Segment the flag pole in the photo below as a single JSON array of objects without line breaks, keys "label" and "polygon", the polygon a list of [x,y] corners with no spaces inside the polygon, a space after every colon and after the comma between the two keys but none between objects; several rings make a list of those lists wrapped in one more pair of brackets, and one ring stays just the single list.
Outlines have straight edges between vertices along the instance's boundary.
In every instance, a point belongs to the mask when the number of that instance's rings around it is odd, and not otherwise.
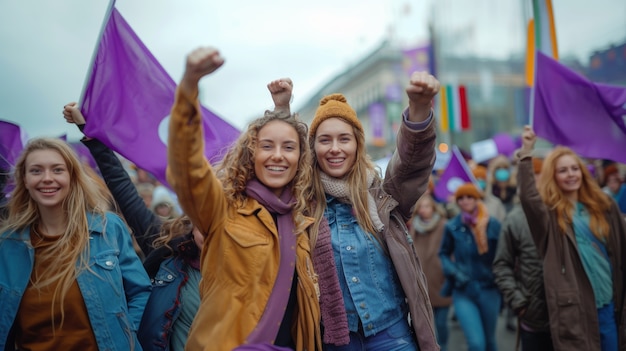
[{"label": "flag pole", "polygon": [[80,96],[78,103],[78,107],[80,108],[84,99],[88,83],[90,79],[93,69],[94,64],[100,44],[104,31],[112,13],[116,0],[109,0],[109,4],[105,13],[105,14],[92,54],[90,62],[81,91]]}]

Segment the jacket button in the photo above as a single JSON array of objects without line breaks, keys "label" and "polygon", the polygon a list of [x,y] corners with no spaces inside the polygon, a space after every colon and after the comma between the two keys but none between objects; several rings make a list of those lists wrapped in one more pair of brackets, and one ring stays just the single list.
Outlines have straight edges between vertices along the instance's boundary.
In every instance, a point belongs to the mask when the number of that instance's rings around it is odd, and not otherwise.
[{"label": "jacket button", "polygon": [[106,261],[105,264],[105,265],[111,267],[109,266],[113,266],[113,262],[109,260],[110,261]]},{"label": "jacket button", "polygon": [[167,278],[170,279],[172,279],[174,277],[170,274],[168,274]]},{"label": "jacket button", "polygon": [[352,277],[352,282],[357,283],[359,280],[357,277]]}]

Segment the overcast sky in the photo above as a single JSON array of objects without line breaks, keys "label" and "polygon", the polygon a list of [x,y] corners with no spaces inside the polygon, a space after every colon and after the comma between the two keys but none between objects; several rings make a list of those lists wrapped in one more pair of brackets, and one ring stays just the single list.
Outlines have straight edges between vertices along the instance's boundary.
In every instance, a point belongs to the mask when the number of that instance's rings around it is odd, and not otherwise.
[{"label": "overcast sky", "polygon": [[[302,104],[329,79],[369,52],[391,33],[390,23],[396,23],[394,34],[408,45],[427,40],[426,25],[431,13],[429,1],[331,0],[301,1],[277,0],[263,1],[241,0],[217,1],[194,0],[118,0],[116,7],[176,82],[181,77],[186,54],[198,46],[212,45],[218,48],[227,61],[223,68],[201,82],[203,104],[240,129],[249,121],[272,104],[265,85],[273,79],[288,76],[295,81],[293,106]],[[58,136],[67,133],[70,140],[79,138],[80,134],[63,120],[61,111],[64,104],[79,98],[106,8],[109,0],[1,0],[0,5],[0,118],[20,125],[30,137],[43,135]],[[451,11],[446,24],[454,30],[471,28],[467,46],[476,53],[506,57],[508,53],[521,47],[524,7],[522,1],[474,0],[441,0],[437,11]],[[562,54],[572,53],[584,59],[592,47],[598,48],[626,40],[626,0],[554,0],[559,48]],[[512,1],[520,5],[503,5]],[[505,39],[497,39],[498,32]]]}]

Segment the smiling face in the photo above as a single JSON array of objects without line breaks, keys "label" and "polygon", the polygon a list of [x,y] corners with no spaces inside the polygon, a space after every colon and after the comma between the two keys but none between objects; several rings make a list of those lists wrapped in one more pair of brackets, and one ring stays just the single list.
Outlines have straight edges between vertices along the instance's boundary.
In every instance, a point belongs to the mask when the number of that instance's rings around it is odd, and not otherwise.
[{"label": "smiling face", "polygon": [[465,195],[463,195],[458,197],[456,201],[458,206],[460,210],[466,213],[473,213],[477,206],[477,199],[471,196]]},{"label": "smiling face", "polygon": [[555,180],[557,185],[566,196],[575,195],[581,187],[582,181],[582,171],[576,158],[571,155],[566,154],[557,159],[555,165]]},{"label": "smiling face", "polygon": [[36,150],[32,152],[26,157],[24,183],[31,197],[38,205],[40,209],[61,209],[63,202],[69,193],[70,181],[70,174],[66,163],[60,153],[54,150],[48,149],[43,150]]},{"label": "smiling face", "polygon": [[354,127],[339,118],[329,118],[320,124],[316,131],[314,144],[317,161],[322,171],[328,175],[337,178],[342,178],[349,172],[355,163],[357,150],[357,142],[354,133]]},{"label": "smiling face", "polygon": [[257,179],[266,186],[271,189],[278,196],[280,196],[284,188],[292,181],[296,174],[300,155],[300,146],[298,132],[289,124],[279,120],[275,120],[268,123],[259,130],[257,138],[254,157],[254,171]]}]

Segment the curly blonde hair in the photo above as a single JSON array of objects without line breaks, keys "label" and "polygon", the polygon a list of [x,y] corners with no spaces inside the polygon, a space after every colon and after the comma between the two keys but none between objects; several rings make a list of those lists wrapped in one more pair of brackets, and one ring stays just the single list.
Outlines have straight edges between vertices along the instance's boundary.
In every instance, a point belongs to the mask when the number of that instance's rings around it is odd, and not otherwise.
[{"label": "curly blonde hair", "polygon": [[293,209],[294,220],[296,224],[296,233],[302,233],[304,229],[297,226],[302,225],[301,216],[307,215],[308,202],[307,200],[308,188],[311,182],[312,170],[311,153],[307,146],[307,138],[308,128],[306,124],[300,120],[297,114],[292,114],[282,111],[266,111],[264,116],[251,122],[222,160],[215,168],[217,176],[221,182],[228,202],[234,206],[242,206],[247,199],[245,192],[247,182],[254,177],[254,159],[258,142],[258,132],[269,123],[275,121],[279,121],[287,124],[294,128],[298,135],[300,156],[298,162],[296,174],[291,182],[292,190],[296,203]]}]

